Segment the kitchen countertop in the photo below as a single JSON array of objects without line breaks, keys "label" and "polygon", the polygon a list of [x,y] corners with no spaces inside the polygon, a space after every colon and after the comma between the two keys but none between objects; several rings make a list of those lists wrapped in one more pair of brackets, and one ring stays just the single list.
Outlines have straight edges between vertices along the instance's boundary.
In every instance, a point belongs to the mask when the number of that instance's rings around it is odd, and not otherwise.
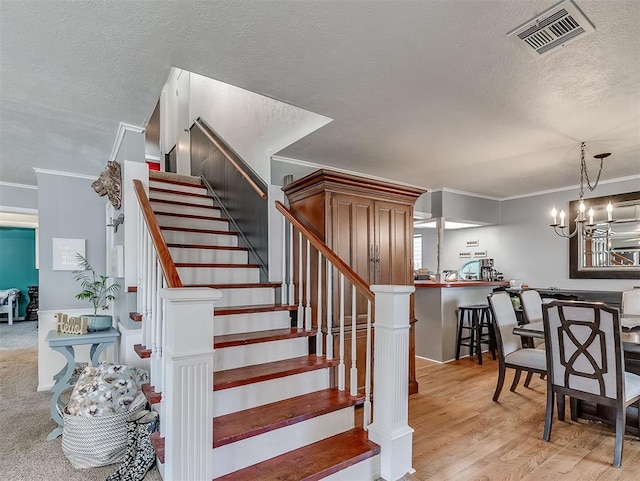
[{"label": "kitchen countertop", "polygon": [[466,281],[438,282],[427,280],[415,280],[413,285],[417,288],[453,288],[476,287],[495,287],[508,286],[510,282],[496,281],[479,281],[475,280],[471,281]]}]

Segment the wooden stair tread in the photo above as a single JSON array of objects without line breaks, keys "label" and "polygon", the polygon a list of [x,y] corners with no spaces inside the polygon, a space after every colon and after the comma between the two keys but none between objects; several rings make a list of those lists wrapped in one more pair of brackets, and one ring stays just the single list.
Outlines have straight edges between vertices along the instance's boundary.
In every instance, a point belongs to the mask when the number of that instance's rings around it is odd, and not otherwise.
[{"label": "wooden stair tread", "polygon": [[[161,187],[154,187],[149,187],[149,192],[160,193],[173,194],[177,195],[181,195],[199,198],[204,198],[211,199],[211,196],[207,194],[198,194],[196,193],[177,190],[160,188]],[[200,186],[198,187],[205,188]]]},{"label": "wooden stair tread", "polygon": [[165,461],[165,438],[161,437],[160,432],[155,432],[150,435],[150,440],[153,447],[158,460],[163,465]]},{"label": "wooden stair tread", "polygon": [[208,220],[225,222],[229,222],[227,218],[213,216],[199,215],[192,214],[174,213],[170,212],[154,211],[155,216],[166,216],[183,218],[196,219]]},{"label": "wooden stair tread", "polygon": [[203,187],[200,177],[173,173],[167,172],[149,171],[149,179],[156,182],[163,182],[165,183],[181,185],[193,187]]},{"label": "wooden stair tread", "polygon": [[134,352],[136,352],[140,358],[150,358],[151,356],[151,349],[147,349],[145,345],[139,344],[135,344],[134,347]]},{"label": "wooden stair tread", "polygon": [[150,383],[142,384],[142,390],[149,404],[154,404],[159,403],[162,399],[161,393],[155,391],[155,388]]},{"label": "wooden stair tread", "polygon": [[142,322],[143,315],[140,313],[134,312],[130,312],[129,315],[129,317],[132,321],[137,322]]},{"label": "wooden stair tread", "polygon": [[245,247],[231,246],[218,246],[199,244],[187,244],[171,243],[167,243],[167,247],[172,248],[188,248],[203,249],[226,250],[233,250],[246,251],[249,249]]},{"label": "wooden stair tread", "polygon": [[214,349],[244,345],[302,337],[310,337],[316,334],[316,330],[307,331],[304,329],[290,328],[292,329],[281,329],[261,331],[215,336],[214,341]]},{"label": "wooden stair tread", "polygon": [[319,416],[345,408],[364,403],[364,396],[351,396],[348,391],[340,391],[335,388],[329,388],[256,407],[217,417],[213,419],[213,448],[222,446],[304,421]]},{"label": "wooden stair tread", "polygon": [[127,288],[127,292],[130,293],[138,292],[137,291],[137,286],[128,286]]},{"label": "wooden stair tread", "polygon": [[249,384],[311,371],[335,366],[339,363],[337,359],[328,360],[323,356],[309,355],[289,359],[231,369],[223,371],[219,371],[214,374],[214,391],[227,389]]},{"label": "wooden stair tread", "polygon": [[303,447],[276,457],[215,479],[217,481],[317,481],[348,467],[356,464],[380,453],[380,446],[368,440],[367,432],[357,428]]},{"label": "wooden stair tread", "polygon": [[185,227],[161,226],[160,227],[161,230],[178,231],[184,232],[199,233],[205,233],[221,235],[225,235],[238,236],[238,232],[229,231],[225,231],[209,229],[201,229]]},{"label": "wooden stair tread", "polygon": [[278,304],[268,304],[264,305],[258,305],[236,306],[214,308],[214,315],[248,314],[260,312],[294,311],[297,311],[297,306]]}]

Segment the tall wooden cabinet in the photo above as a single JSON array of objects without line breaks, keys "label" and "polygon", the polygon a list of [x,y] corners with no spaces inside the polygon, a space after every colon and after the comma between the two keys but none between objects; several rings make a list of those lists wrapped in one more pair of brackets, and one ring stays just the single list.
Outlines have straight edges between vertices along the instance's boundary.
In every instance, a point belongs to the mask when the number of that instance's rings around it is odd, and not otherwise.
[{"label": "tall wooden cabinet", "polygon": [[[417,199],[425,190],[327,170],[319,170],[289,184],[283,188],[291,209],[299,220],[315,233],[369,284],[413,285],[413,207]],[[415,376],[415,345],[413,303],[412,298],[409,358],[409,393],[417,392],[418,388]],[[357,305],[357,344],[359,352],[364,352],[366,329],[366,301],[359,299]],[[339,325],[338,306],[338,283],[335,277],[333,284],[334,314],[334,325],[332,334],[336,345]],[[357,358],[359,377],[358,386],[364,386],[363,358]],[[346,302],[350,306],[350,292],[346,292]],[[350,352],[350,333],[345,344]],[[350,353],[346,352],[346,361],[350,364]],[[351,323],[350,311],[348,317]]]}]

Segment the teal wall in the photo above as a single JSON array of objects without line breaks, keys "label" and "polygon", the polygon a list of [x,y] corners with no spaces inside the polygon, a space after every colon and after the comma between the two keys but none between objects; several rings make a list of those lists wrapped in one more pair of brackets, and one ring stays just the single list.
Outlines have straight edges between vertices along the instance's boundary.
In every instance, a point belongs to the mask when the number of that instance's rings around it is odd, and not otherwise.
[{"label": "teal wall", "polygon": [[[0,290],[12,288],[17,288],[21,290],[19,309],[19,317],[25,316],[25,310],[28,303],[28,286],[38,284],[38,271],[35,267],[35,229],[0,227]],[[7,315],[2,315],[3,321]]]}]

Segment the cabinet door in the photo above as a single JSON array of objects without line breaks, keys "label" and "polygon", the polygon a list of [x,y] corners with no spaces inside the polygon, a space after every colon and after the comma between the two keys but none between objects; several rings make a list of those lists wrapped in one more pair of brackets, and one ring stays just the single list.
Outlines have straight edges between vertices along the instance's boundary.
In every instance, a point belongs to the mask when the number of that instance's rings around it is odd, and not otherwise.
[{"label": "cabinet door", "polygon": [[[369,284],[373,279],[373,259],[371,254],[374,250],[373,227],[373,201],[363,197],[340,194],[332,194],[331,221],[331,247],[337,255]],[[358,294],[357,307],[358,319],[366,320],[366,300],[362,294]],[[337,309],[339,296],[339,276],[334,272],[333,287],[333,298]],[[351,305],[351,284],[345,283],[345,306]],[[351,313],[347,306],[346,308],[345,317],[351,319]],[[334,308],[334,323],[338,322],[337,312]]]},{"label": "cabinet door", "polygon": [[412,210],[411,206],[382,202],[376,202],[374,208],[375,244],[375,270],[371,284],[408,285],[413,284],[413,227]]}]

